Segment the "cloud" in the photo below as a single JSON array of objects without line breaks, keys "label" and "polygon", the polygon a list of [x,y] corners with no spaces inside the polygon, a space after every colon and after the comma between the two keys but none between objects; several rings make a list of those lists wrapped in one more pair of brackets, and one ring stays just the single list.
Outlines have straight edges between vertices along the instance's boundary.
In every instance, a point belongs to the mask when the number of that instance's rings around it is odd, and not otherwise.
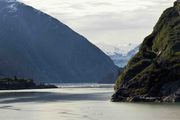
[{"label": "cloud", "polygon": [[104,43],[113,45],[122,44],[129,44],[131,41],[138,44],[142,42],[143,38],[149,34],[152,30],[154,25],[157,21],[163,10],[168,7],[172,6],[174,0],[153,0],[149,1],[141,0],[129,0],[131,1],[123,0],[18,0],[25,3],[43,11],[55,17],[72,28],[76,31],[88,38],[91,42],[95,43]]}]

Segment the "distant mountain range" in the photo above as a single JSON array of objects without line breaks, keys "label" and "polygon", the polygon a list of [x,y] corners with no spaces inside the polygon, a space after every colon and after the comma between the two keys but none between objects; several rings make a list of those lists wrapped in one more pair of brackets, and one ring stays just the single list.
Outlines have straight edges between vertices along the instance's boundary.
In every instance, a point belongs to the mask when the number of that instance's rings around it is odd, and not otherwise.
[{"label": "distant mountain range", "polygon": [[113,62],[110,58],[94,45],[90,43],[87,39],[77,33],[56,19],[46,14],[31,7],[18,2],[15,0],[0,0],[0,17],[1,15],[0,24],[0,73],[2,77],[9,77],[16,76],[20,78],[30,78],[36,80],[40,82],[51,83],[79,83],[77,82],[92,83],[107,80],[115,81],[119,73],[119,68],[115,66]]},{"label": "distant mountain range", "polygon": [[128,61],[139,51],[139,46],[136,47],[130,51],[126,54],[122,54],[119,50],[119,53],[118,51],[113,54],[109,54],[110,58],[113,60],[116,65],[122,68],[127,65]]},{"label": "distant mountain range", "polygon": [[111,58],[118,67],[122,68],[126,65],[127,65],[128,62],[130,58],[132,58],[139,50],[139,46],[132,44],[131,44],[124,46],[116,46],[104,44],[101,44],[103,43],[97,45]]}]

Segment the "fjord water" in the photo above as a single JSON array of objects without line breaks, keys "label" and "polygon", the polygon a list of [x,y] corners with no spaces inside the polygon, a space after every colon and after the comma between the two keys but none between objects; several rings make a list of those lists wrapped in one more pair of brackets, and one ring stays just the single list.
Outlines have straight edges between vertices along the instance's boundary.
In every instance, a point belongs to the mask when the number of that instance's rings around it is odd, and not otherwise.
[{"label": "fjord water", "polygon": [[113,93],[112,85],[105,85],[87,84],[85,85],[65,85],[59,86],[61,87],[57,89],[35,90],[29,90],[7,91],[0,91],[0,118],[3,120],[180,120],[180,104],[176,103],[177,104],[158,104],[153,103],[149,104],[141,103],[114,103],[110,102],[110,97]]}]

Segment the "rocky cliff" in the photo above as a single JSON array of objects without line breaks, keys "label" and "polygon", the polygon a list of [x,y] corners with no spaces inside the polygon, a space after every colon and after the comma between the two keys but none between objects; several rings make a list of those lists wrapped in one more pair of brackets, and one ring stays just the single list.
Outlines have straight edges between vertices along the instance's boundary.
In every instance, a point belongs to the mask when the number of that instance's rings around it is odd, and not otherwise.
[{"label": "rocky cliff", "polygon": [[112,97],[112,101],[148,101],[173,102],[180,101],[180,8],[180,2],[175,2],[173,7],[166,9],[155,26],[153,32],[148,36],[144,40],[140,48],[140,51],[131,59],[121,75],[116,82],[115,88],[116,92]]}]

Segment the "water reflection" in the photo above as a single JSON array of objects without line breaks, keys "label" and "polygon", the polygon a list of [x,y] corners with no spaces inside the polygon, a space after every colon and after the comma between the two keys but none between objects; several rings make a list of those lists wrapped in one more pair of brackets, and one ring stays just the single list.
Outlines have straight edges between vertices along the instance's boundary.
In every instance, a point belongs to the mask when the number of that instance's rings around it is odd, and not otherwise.
[{"label": "water reflection", "polygon": [[180,104],[178,103],[173,104],[151,103],[113,103],[109,100],[113,92],[113,88],[61,88],[57,89],[37,90],[4,91],[0,91],[0,118],[3,120],[62,120],[180,120]]},{"label": "water reflection", "polygon": [[[19,92],[14,91],[8,92],[1,92],[0,95],[0,103],[7,103],[5,104],[12,103],[30,102],[57,102],[62,101],[60,102],[67,101],[84,101],[89,100],[93,101],[94,100],[98,101],[105,100],[109,100],[111,95],[112,95],[112,91],[101,92],[101,91],[96,93],[92,92],[93,93],[84,92],[87,90],[84,88],[82,88],[82,91],[85,91],[81,93],[71,93],[72,88],[67,88],[62,89],[58,88],[60,89],[49,89],[49,92],[44,92],[36,90],[28,91],[17,91]],[[75,87],[73,91],[76,89]],[[96,89],[94,88],[93,88],[94,90]],[[65,89],[65,91],[63,90]]]}]

